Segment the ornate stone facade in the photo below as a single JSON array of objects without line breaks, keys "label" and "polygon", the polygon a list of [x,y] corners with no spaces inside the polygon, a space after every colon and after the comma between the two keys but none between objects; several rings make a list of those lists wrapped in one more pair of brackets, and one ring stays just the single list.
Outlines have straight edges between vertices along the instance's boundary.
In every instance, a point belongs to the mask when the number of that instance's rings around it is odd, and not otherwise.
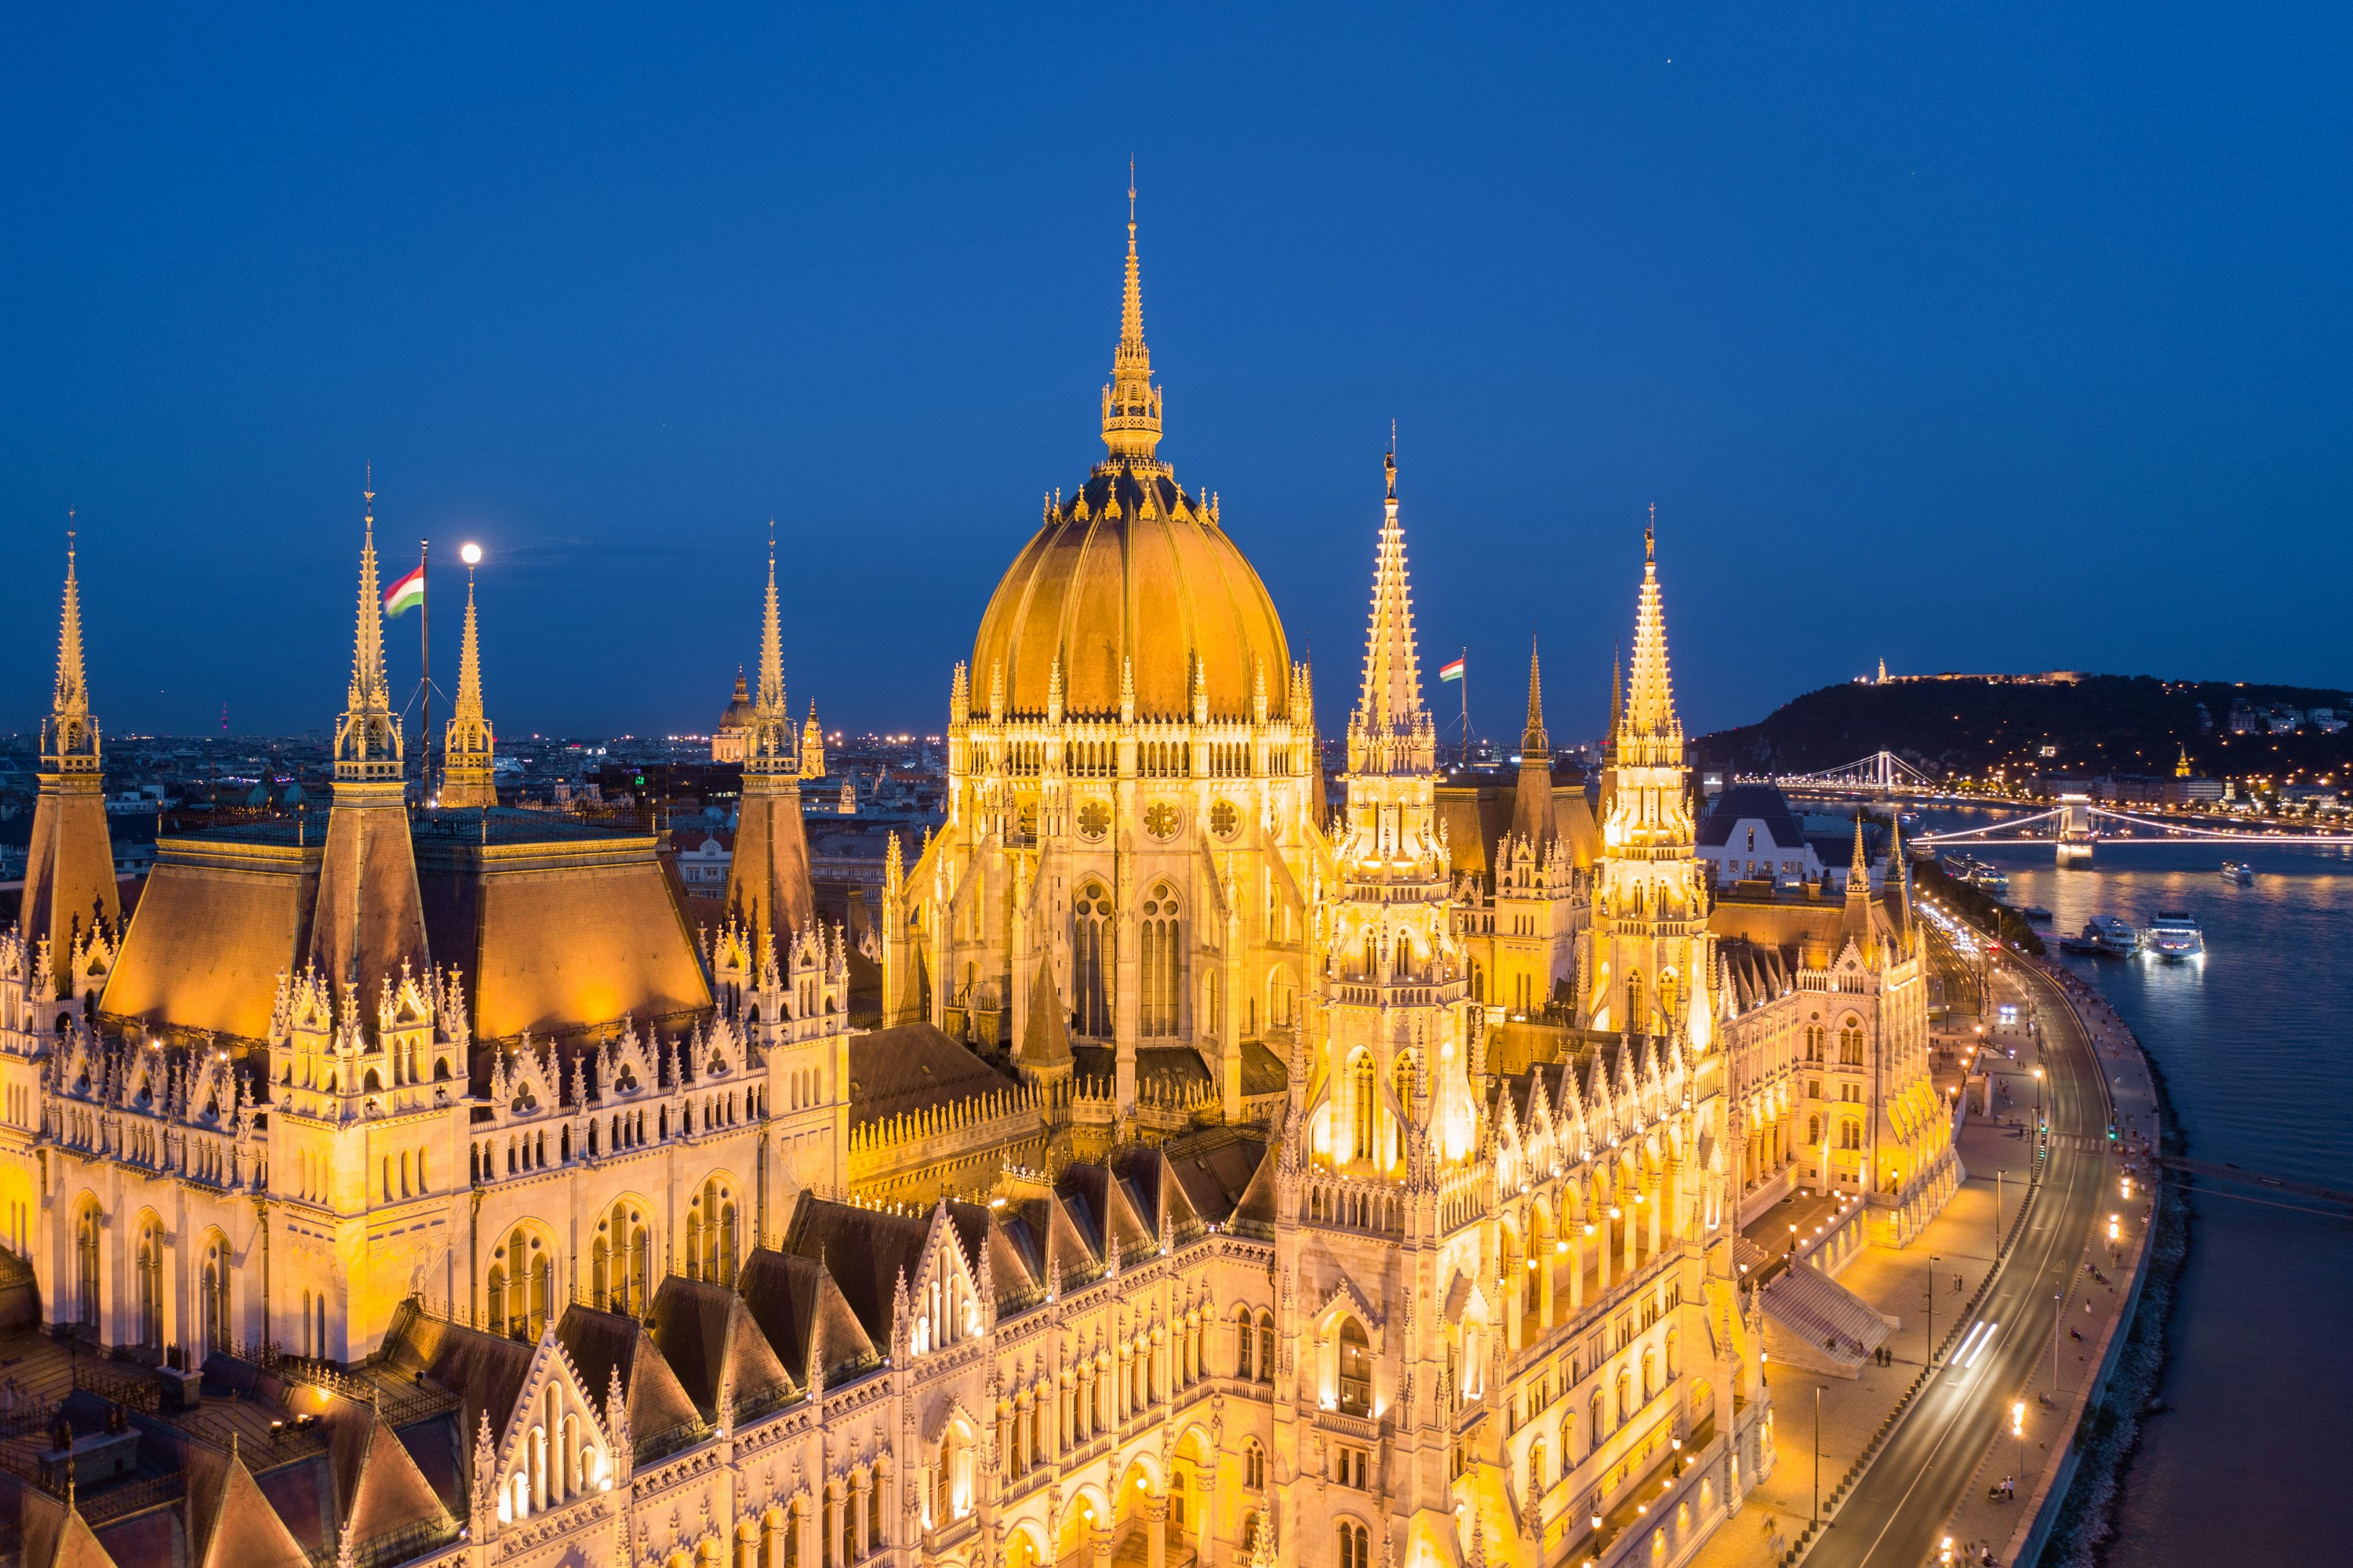
[{"label": "ornate stone facade", "polygon": [[[326,829],[272,822],[169,840],[128,934],[102,903],[81,928],[40,906],[0,947],[0,1241],[30,1265],[44,1319],[174,1389],[323,1423],[311,1515],[256,1479],[305,1460],[180,1419],[188,1560],[557,1565],[1170,1564],[1681,1564],[1774,1463],[1758,1308],[1735,1258],[1738,1217],[1805,1175],[1870,1199],[1896,1245],[1948,1193],[1957,1170],[1926,1073],[1923,974],[1902,891],[1789,913],[1714,903],[1696,858],[1655,561],[1639,590],[1631,674],[1615,701],[1599,832],[1554,786],[1534,659],[1520,786],[1493,857],[1451,834],[1420,680],[1394,461],[1377,535],[1371,614],[1338,813],[1327,819],[1309,676],[1211,499],[1186,493],[1163,461],[1131,222],[1123,331],[1103,409],[1107,456],[1016,559],[951,687],[948,823],[913,859],[892,846],[882,909],[883,1028],[851,1029],[848,943],[812,916],[776,589],[770,561],[757,692],[731,711],[747,776],[725,927],[694,936],[653,870],[652,835],[501,811],[482,793],[411,809],[383,675],[370,510],[354,660]],[[75,857],[69,800],[97,768],[71,576],[42,808]],[[28,1563],[138,1562],[121,1517],[34,1489]],[[449,789],[487,783],[491,759],[470,600]]]}]

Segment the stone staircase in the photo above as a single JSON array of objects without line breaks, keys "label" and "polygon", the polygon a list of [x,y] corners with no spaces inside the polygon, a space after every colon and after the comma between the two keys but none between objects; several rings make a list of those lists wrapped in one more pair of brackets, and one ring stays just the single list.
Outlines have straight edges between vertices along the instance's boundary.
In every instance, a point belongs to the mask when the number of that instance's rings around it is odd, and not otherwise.
[{"label": "stone staircase", "polygon": [[1857,1295],[1814,1268],[1802,1265],[1786,1269],[1763,1288],[1763,1310],[1776,1332],[1770,1346],[1773,1355],[1789,1363],[1853,1379],[1900,1321],[1877,1311]]}]

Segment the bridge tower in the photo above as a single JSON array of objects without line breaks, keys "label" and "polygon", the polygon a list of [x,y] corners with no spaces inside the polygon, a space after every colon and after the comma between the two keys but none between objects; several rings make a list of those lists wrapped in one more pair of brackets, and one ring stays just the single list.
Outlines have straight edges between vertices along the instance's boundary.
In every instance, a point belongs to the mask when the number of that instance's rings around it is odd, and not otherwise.
[{"label": "bridge tower", "polygon": [[2092,812],[2089,797],[2079,792],[2062,795],[2057,838],[2056,857],[2059,867],[2088,865],[2093,859],[2094,837]]}]

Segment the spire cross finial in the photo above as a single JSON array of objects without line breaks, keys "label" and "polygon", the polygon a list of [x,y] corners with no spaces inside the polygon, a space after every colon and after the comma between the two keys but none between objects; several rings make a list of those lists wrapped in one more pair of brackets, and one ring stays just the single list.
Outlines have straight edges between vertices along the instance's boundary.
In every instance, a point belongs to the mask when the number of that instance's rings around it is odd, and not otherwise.
[{"label": "spire cross finial", "polygon": [[1127,196],[1130,208],[1129,222],[1132,238],[1135,219],[1135,202],[1136,198],[1135,164],[1134,159],[1131,155],[1130,164],[1130,177],[1127,189]]},{"label": "spire cross finial", "polygon": [[1649,516],[1645,530],[1646,565],[1655,561],[1654,541],[1656,507],[1654,503],[1649,505]]}]

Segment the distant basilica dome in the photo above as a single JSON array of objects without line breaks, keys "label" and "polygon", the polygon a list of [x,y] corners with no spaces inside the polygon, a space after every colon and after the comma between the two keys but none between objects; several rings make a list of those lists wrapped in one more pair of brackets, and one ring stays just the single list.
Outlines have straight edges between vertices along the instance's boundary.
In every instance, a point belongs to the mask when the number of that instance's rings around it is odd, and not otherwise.
[{"label": "distant basilica dome", "polygon": [[733,698],[721,715],[712,736],[712,758],[714,761],[742,763],[748,754],[748,737],[753,726],[754,712],[745,676],[740,669],[734,683]]}]

